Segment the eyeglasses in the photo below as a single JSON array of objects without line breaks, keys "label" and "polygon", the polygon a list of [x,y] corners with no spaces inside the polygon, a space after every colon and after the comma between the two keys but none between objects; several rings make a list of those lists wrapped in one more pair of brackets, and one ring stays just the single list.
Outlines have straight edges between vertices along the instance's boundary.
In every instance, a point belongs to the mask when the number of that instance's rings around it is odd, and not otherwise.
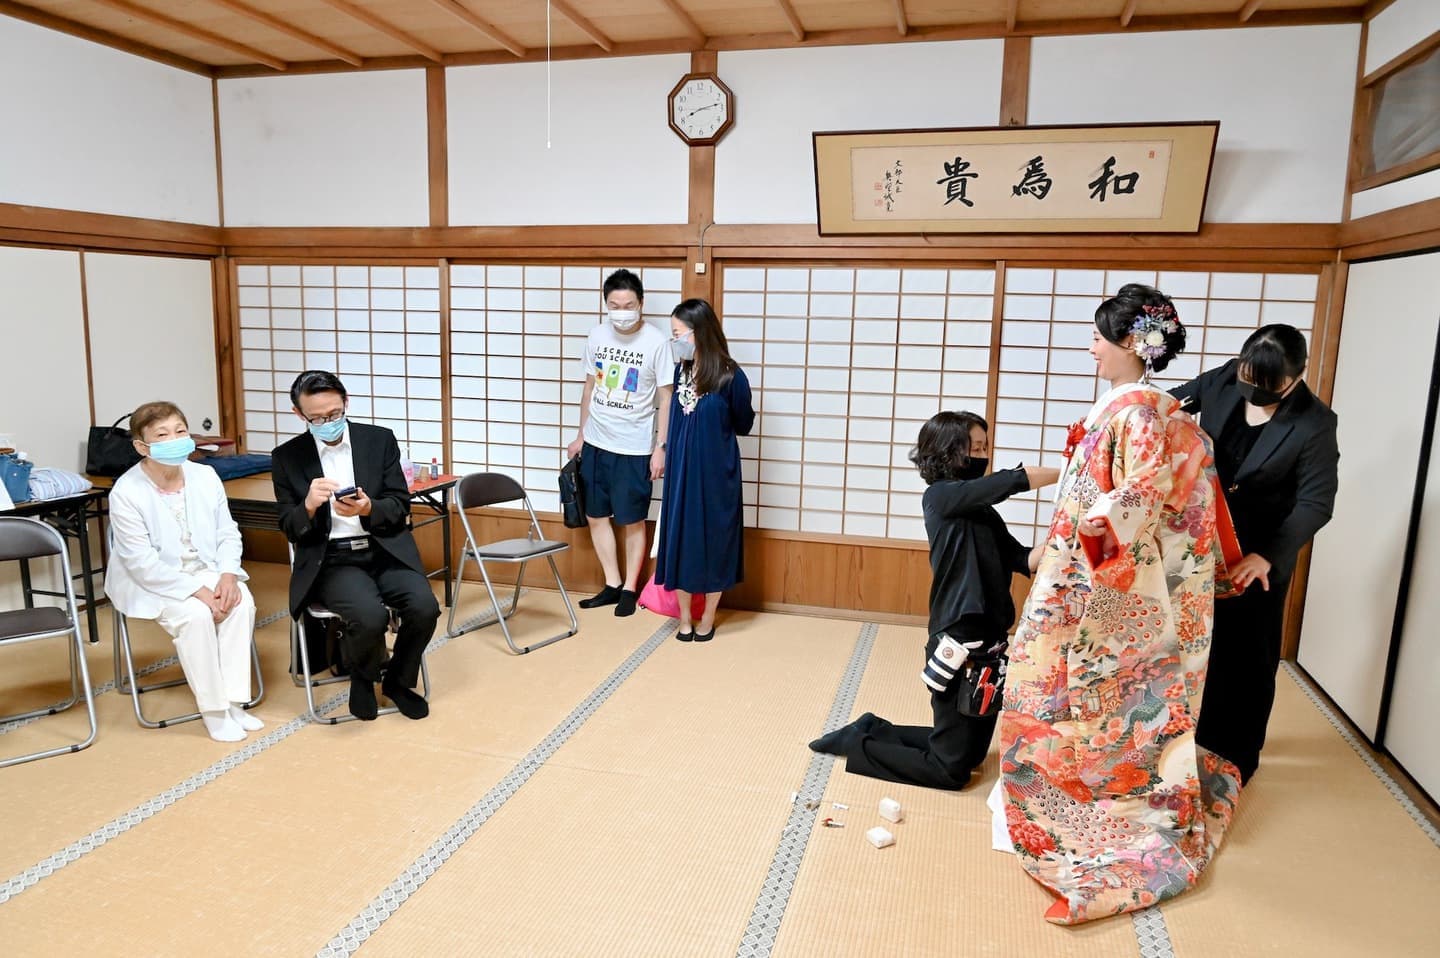
[{"label": "eyeglasses", "polygon": [[322,416],[304,417],[306,422],[311,425],[318,426],[336,422],[343,418],[346,410],[342,409],[326,416]]}]

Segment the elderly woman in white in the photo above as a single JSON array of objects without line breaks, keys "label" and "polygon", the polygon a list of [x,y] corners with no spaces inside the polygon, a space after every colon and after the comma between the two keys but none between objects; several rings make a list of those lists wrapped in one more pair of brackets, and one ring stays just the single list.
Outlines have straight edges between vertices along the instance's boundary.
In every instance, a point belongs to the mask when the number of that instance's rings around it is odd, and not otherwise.
[{"label": "elderly woman in white", "polygon": [[248,577],[241,567],[242,539],[230,514],[222,483],[213,468],[187,461],[195,446],[183,413],[168,401],[143,404],[130,417],[136,450],[145,457],[117,480],[108,499],[113,538],[105,589],[117,609],[128,617],[153,619],[174,638],[177,655],[210,737],[223,742],[239,741],[264,724],[242,708],[251,698],[250,646],[255,622],[255,604],[244,582]]}]

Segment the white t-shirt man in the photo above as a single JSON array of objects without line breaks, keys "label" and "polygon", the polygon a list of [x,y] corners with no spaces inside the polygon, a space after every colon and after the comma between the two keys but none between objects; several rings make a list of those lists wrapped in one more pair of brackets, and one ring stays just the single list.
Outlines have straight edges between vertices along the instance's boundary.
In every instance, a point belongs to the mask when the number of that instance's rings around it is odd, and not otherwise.
[{"label": "white t-shirt man", "polygon": [[655,442],[655,402],[657,387],[671,385],[674,367],[667,336],[653,325],[642,321],[634,331],[622,334],[608,321],[596,325],[589,333],[583,361],[583,374],[594,378],[590,409],[583,433],[584,440],[597,448],[621,455],[651,455]]}]

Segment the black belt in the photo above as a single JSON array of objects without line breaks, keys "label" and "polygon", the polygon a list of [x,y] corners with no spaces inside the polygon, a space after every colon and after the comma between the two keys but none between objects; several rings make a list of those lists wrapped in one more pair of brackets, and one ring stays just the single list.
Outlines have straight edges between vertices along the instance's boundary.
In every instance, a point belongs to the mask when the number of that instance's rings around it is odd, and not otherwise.
[{"label": "black belt", "polygon": [[330,539],[327,543],[327,550],[333,552],[352,552],[369,550],[371,546],[371,538],[368,534],[362,536]]}]

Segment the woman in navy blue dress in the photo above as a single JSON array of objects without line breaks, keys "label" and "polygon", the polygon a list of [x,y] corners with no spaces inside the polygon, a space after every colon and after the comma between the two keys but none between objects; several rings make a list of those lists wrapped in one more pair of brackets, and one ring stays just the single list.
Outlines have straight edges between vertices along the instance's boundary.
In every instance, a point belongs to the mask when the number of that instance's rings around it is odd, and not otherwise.
[{"label": "woman in navy blue dress", "polygon": [[[665,480],[655,581],[676,592],[680,611],[679,641],[709,641],[715,634],[714,620],[722,592],[743,580],[741,457],[736,436],[750,433],[755,417],[748,378],[729,353],[728,344],[711,305],[703,299],[687,299],[671,315],[672,349],[676,364],[666,449]],[[705,594],[704,612],[698,624],[691,621],[691,593]]]}]

